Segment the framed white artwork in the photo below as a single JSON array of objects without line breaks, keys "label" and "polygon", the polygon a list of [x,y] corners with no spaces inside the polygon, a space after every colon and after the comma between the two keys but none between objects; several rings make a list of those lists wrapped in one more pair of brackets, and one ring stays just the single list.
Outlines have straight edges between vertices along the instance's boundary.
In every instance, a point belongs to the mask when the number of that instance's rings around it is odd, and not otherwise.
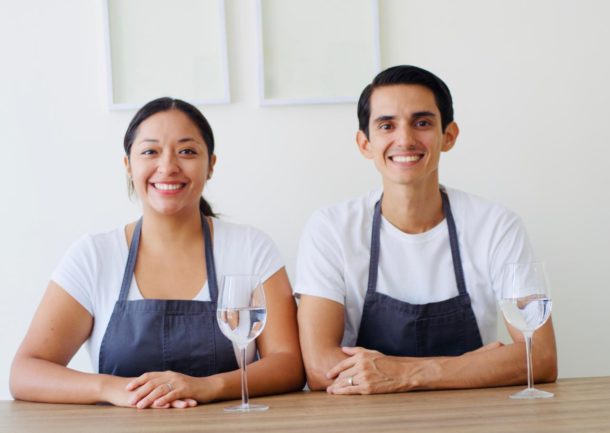
[{"label": "framed white artwork", "polygon": [[224,0],[104,0],[109,108],[113,110],[138,108],[147,102],[158,97],[169,96],[185,100],[196,105],[230,103]]},{"label": "framed white artwork", "polygon": [[380,70],[379,9],[378,0],[257,0],[259,76],[259,98],[262,105],[341,103],[356,101],[361,91]]}]

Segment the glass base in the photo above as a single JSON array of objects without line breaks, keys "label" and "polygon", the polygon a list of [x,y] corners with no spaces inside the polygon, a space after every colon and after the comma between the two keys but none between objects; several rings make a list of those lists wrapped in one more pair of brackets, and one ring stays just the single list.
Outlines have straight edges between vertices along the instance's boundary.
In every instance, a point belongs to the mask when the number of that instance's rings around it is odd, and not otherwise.
[{"label": "glass base", "polygon": [[555,397],[553,393],[548,392],[534,388],[527,388],[519,392],[511,395],[510,396],[511,399],[531,399],[548,398]]},{"label": "glass base", "polygon": [[265,411],[269,409],[269,407],[265,405],[255,404],[240,404],[240,405],[223,408],[225,412],[256,412]]}]

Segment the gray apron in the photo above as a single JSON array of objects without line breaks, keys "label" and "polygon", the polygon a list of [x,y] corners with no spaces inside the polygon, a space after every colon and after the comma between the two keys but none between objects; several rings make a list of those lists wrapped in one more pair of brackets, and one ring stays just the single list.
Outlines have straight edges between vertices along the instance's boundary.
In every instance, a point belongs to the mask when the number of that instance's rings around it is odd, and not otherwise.
[{"label": "gray apron", "polygon": [[169,370],[198,377],[234,370],[238,368],[232,343],[221,333],[216,320],[216,303],[218,296],[218,291],[211,237],[207,219],[201,215],[205,248],[205,255],[210,301],[144,299],[140,300],[127,300],[134,272],[141,233],[142,219],[137,222],[134,232],[125,269],[119,298],[116,303],[100,347],[99,364],[99,373],[109,374],[126,377],[134,377],[150,371],[164,371]]},{"label": "gray apron", "polygon": [[466,288],[460,254],[456,229],[447,194],[441,190],[443,210],[447,223],[454,270],[458,291],[458,296],[443,301],[426,304],[410,304],[380,293],[376,292],[380,245],[381,199],[376,203],[373,218],[369,275],[362,317],[356,345],[375,350],[387,355],[400,356],[444,356],[459,355],[482,346],[481,336]]}]

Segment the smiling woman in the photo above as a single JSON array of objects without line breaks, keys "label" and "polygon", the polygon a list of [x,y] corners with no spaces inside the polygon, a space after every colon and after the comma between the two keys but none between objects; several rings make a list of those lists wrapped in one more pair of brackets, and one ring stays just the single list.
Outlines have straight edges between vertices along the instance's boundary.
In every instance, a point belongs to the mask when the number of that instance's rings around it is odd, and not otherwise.
[{"label": "smiling woman", "polygon": [[[217,275],[234,274],[259,275],[263,281],[267,303],[267,325],[249,352],[250,390],[253,396],[299,390],[305,382],[297,334],[296,309],[283,263],[273,242],[263,233],[251,227],[227,223],[216,218],[202,194],[216,161],[212,129],[201,112],[186,102],[169,98],[160,98],[145,105],[131,121],[124,138],[125,162],[131,192],[135,192],[142,203],[143,218],[108,233],[85,236],[72,246],[54,273],[29,330],[15,357],[11,373],[11,392],[16,399],[46,402],[84,403],[108,402],[116,405],[146,408],[192,407],[198,403],[239,397],[241,386],[235,348],[221,332],[215,319],[218,292]],[[86,340],[95,374],[86,374],[69,369],[65,366]]]}]

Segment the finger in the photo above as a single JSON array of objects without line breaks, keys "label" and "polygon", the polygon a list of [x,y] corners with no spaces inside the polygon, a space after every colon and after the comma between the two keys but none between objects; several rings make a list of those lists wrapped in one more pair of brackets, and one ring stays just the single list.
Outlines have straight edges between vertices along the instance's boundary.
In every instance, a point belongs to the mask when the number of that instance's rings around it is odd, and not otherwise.
[{"label": "finger", "polygon": [[197,400],[189,398],[183,400],[188,404],[189,407],[194,407],[198,405],[198,404]]},{"label": "finger", "polygon": [[333,387],[353,387],[357,383],[356,377],[360,370],[357,365],[353,367],[345,370],[338,375],[334,381],[330,386]]},{"label": "finger", "polygon": [[126,386],[126,390],[131,391],[143,385],[155,377],[150,373],[146,373],[130,381]]},{"label": "finger", "polygon": [[[157,400],[166,394],[170,393],[170,389],[165,383],[155,387],[149,394],[144,397],[135,405],[139,408],[145,408],[150,406]],[[159,405],[162,406],[170,402],[167,401]]]},{"label": "finger", "polygon": [[132,396],[129,400],[130,405],[137,405],[139,401],[151,393],[156,389],[157,385],[152,382],[146,382],[135,389]]},{"label": "finger", "polygon": [[335,395],[347,395],[360,394],[362,393],[360,388],[358,385],[350,386],[338,386],[332,385],[327,388],[327,393]]},{"label": "finger", "polygon": [[350,356],[356,355],[357,354],[366,350],[365,348],[359,347],[355,346],[357,347],[343,347],[341,348],[344,353]]},{"label": "finger", "polygon": [[[189,407],[188,403],[184,400],[175,400],[170,403],[171,407],[181,409]],[[156,401],[155,404],[156,406]]]},{"label": "finger", "polygon": [[353,356],[341,361],[328,371],[326,375],[327,379],[333,379],[337,377],[343,371],[353,367],[356,363],[356,360]]},{"label": "finger", "polygon": [[173,406],[173,402],[176,401],[182,401],[184,400],[180,398],[178,391],[174,390],[172,391],[167,393],[158,398],[153,402],[153,406],[164,406],[168,404],[169,404]]}]

